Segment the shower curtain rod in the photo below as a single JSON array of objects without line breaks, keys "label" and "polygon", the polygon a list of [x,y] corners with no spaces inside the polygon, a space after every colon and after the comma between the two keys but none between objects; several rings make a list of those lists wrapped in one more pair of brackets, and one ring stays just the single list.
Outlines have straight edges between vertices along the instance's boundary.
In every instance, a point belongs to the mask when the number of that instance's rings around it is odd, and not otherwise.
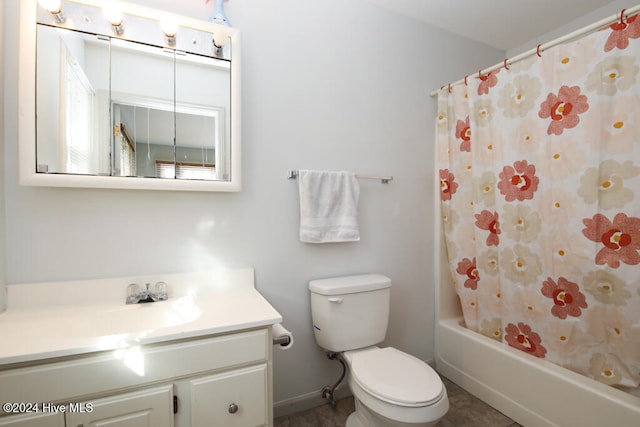
[{"label": "shower curtain rod", "polygon": [[[619,19],[623,20],[624,16],[628,17],[640,11],[640,4],[628,9],[624,9],[618,14],[613,15],[561,37],[544,44],[540,44],[535,48],[529,50],[510,59],[506,59],[502,62],[478,72],[483,75],[495,70],[503,67],[507,68],[510,65],[527,58],[535,54],[540,55],[543,51],[555,46],[587,34],[611,24]],[[464,78],[444,86],[439,89],[433,90],[430,94],[431,98],[435,96],[444,88],[465,83],[468,76]]]}]

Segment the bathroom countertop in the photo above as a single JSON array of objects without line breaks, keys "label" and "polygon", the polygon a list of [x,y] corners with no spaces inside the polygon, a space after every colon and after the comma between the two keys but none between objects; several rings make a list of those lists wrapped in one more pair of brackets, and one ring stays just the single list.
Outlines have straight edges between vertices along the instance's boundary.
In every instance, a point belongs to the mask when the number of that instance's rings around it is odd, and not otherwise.
[{"label": "bathroom countertop", "polygon": [[179,275],[145,278],[139,281],[160,279],[168,284],[170,298],[166,301],[128,305],[124,303],[126,285],[140,279],[136,278],[106,279],[87,281],[13,285],[8,286],[8,309],[0,315],[0,366],[39,360],[128,347],[138,345],[218,334],[271,325],[281,322],[281,316],[254,287],[252,268],[221,274],[199,273],[195,275]]}]

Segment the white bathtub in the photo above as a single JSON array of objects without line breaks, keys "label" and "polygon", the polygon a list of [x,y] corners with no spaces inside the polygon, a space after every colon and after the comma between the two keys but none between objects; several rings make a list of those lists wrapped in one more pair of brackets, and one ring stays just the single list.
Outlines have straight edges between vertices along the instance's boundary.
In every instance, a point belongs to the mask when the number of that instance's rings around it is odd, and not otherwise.
[{"label": "white bathtub", "polygon": [[640,398],[608,386],[544,360],[529,355],[467,329],[461,325],[462,318],[438,320],[436,327],[436,368],[443,375],[522,425],[526,426],[599,427],[607,426],[624,427],[640,427]]},{"label": "white bathtub", "polygon": [[640,397],[618,390],[539,358],[530,355],[467,329],[463,325],[462,314],[458,298],[450,279],[441,231],[436,228],[436,233],[440,238],[440,248],[436,248],[436,258],[434,266],[434,280],[436,284],[436,311],[435,358],[437,371],[474,395],[524,426],[597,427],[640,427]]},{"label": "white bathtub", "polygon": [[[433,276],[436,298],[435,358],[437,371],[463,388],[525,427],[551,426],[568,427],[640,427],[640,397],[611,387],[539,358],[530,355],[467,329],[463,325],[461,306],[450,277],[441,221],[439,179],[437,167],[434,176],[434,201],[435,213],[434,242],[439,242],[434,249],[434,263]],[[434,159],[438,156],[437,149],[434,145]]]}]

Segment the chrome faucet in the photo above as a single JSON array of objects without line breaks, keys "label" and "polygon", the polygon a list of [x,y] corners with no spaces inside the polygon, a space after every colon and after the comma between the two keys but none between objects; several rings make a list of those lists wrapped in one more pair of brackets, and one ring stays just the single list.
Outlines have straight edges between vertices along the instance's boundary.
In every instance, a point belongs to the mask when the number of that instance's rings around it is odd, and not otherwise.
[{"label": "chrome faucet", "polygon": [[138,284],[134,283],[127,286],[127,293],[126,304],[147,303],[149,302],[164,301],[168,299],[167,286],[165,282],[160,281],[152,285],[147,282],[143,291]]}]

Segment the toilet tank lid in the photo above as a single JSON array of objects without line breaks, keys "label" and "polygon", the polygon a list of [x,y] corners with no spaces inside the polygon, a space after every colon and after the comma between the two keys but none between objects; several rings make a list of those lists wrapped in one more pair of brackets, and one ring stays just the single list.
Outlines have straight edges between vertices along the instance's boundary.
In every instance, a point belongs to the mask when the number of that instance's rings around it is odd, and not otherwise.
[{"label": "toilet tank lid", "polygon": [[309,288],[312,293],[323,295],[338,295],[377,290],[391,287],[391,279],[385,276],[377,274],[366,274],[364,275],[358,275],[339,277],[324,279],[313,280],[309,282]]}]

